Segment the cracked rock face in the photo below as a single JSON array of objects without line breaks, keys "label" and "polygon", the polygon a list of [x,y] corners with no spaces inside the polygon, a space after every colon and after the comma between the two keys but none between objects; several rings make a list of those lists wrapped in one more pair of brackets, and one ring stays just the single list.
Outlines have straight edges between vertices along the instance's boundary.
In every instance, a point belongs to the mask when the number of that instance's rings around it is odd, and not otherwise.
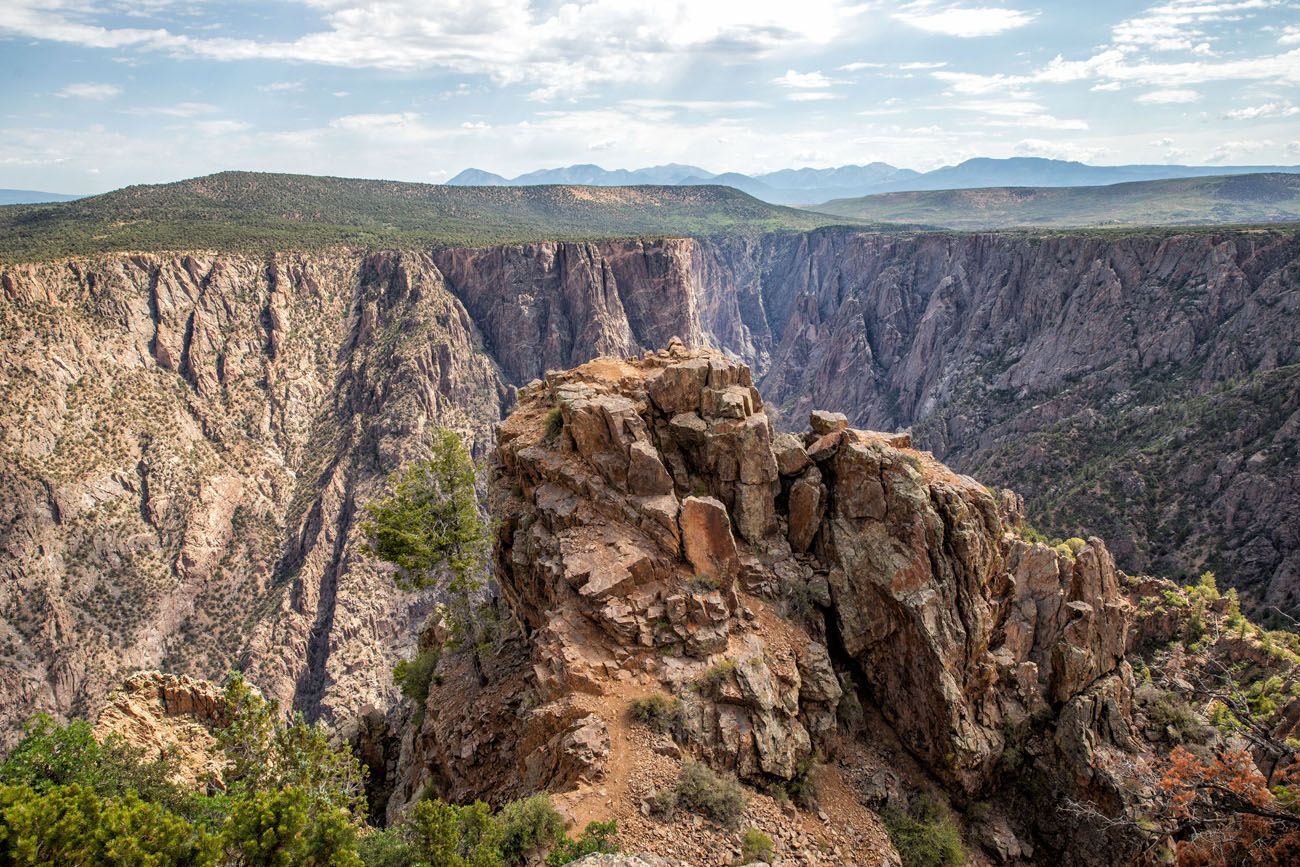
[{"label": "cracked rock face", "polygon": [[[397,700],[388,671],[410,649],[431,600],[402,594],[358,551],[355,515],[393,469],[419,454],[430,426],[447,425],[469,437],[481,457],[517,386],[600,355],[634,355],[680,335],[687,347],[718,346],[750,367],[729,373],[702,358],[646,387],[674,437],[670,451],[646,442],[598,459],[620,473],[655,545],[682,533],[674,511],[686,496],[712,496],[727,508],[738,544],[761,545],[780,526],[794,554],[816,554],[837,514],[830,490],[845,427],[911,429],[918,443],[952,466],[1025,493],[1034,524],[1053,535],[1103,535],[1123,569],[1187,575],[1210,568],[1242,590],[1244,603],[1292,606],[1300,581],[1300,475],[1293,448],[1300,431],[1300,318],[1295,279],[1300,233],[1290,230],[1100,236],[880,235],[827,230],[747,238],[532,244],[469,250],[295,254],[121,254],[0,267],[0,387],[8,397],[0,417],[0,745],[32,711],[93,714],[125,670],[155,667],[212,678],[238,665],[281,702],[340,725]],[[627,409],[573,406],[575,431],[614,439],[592,425]],[[885,491],[869,485],[848,507],[855,521],[883,507]],[[1080,456],[1100,455],[1097,485],[1074,485]],[[676,485],[686,460],[710,471],[700,491]],[[818,600],[830,594],[830,574],[814,573],[808,584]],[[813,440],[792,436],[814,409]],[[755,587],[777,572],[747,570]],[[779,509],[767,504],[779,476]],[[1059,661],[1086,673],[1088,661]]]},{"label": "cracked rock face", "polygon": [[[540,726],[552,754],[591,756],[561,770],[523,761],[533,782],[572,786],[577,775],[600,776],[601,750],[572,750],[573,730],[599,731],[599,724],[561,711],[578,695],[617,695],[631,682],[653,684],[682,701],[681,737],[690,752],[753,781],[787,779],[833,730],[842,687],[833,658],[863,683],[903,741],[936,775],[972,794],[988,784],[1006,732],[1024,725],[1032,714],[1054,714],[1120,665],[1128,623],[1113,563],[1101,540],[1091,539],[1074,556],[1019,540],[1019,499],[997,494],[910,448],[907,437],[851,429],[844,418],[818,414],[802,437],[775,438],[743,364],[711,351],[693,351],[674,341],[666,350],[627,360],[599,359],[521,389],[519,408],[500,426],[492,509],[500,520],[497,556],[501,594],[523,628],[539,707],[523,716],[525,731]],[[662,466],[671,477],[672,490],[649,492],[633,482],[637,464]],[[779,602],[800,586],[817,600],[811,620],[787,617]],[[558,433],[544,421],[557,410],[564,422]]]},{"label": "cracked rock face", "polygon": [[210,682],[153,671],[132,674],[120,688],[110,693],[93,729],[100,739],[114,734],[140,753],[145,760],[165,756],[173,760],[174,782],[186,790],[201,791],[211,786],[221,787],[225,761],[213,731],[227,724],[225,698],[221,688]]},{"label": "cracked rock face", "polygon": [[420,455],[423,432],[434,423],[452,426],[482,446],[510,393],[479,345],[479,336],[427,256],[394,254],[369,256],[123,256],[7,268],[0,304],[9,331],[1,345],[8,416],[0,431],[0,509],[6,530],[0,538],[0,744],[13,739],[18,723],[36,710],[94,715],[125,670],[158,667],[212,679],[237,666],[280,703],[330,721],[348,721],[373,705],[386,707],[398,697],[389,675],[394,660],[410,649],[430,600],[402,594],[358,549],[357,509],[404,460]]}]

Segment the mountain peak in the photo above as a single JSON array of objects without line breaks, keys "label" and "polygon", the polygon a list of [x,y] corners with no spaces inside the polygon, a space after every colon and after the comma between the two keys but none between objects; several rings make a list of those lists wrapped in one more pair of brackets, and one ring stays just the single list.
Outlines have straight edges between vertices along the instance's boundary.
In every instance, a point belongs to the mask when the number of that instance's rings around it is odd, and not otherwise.
[{"label": "mountain peak", "polygon": [[511,183],[501,175],[475,168],[467,168],[445,182],[448,186],[503,186]]}]

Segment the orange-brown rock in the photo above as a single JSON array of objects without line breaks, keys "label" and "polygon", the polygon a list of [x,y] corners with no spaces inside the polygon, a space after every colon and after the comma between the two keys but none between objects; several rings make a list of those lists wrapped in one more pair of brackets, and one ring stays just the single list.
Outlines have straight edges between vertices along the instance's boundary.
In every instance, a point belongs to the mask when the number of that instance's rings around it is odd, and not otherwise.
[{"label": "orange-brown rock", "polygon": [[115,735],[142,753],[145,760],[167,756],[174,764],[174,782],[186,790],[197,791],[220,786],[226,761],[213,732],[226,724],[226,703],[220,687],[210,682],[148,670],[130,676],[121,688],[111,693],[94,726],[95,735],[100,738]]},{"label": "orange-brown rock", "polygon": [[[476,741],[474,748],[408,744],[402,792],[413,793],[432,778],[461,796],[474,791],[474,779],[493,779],[493,794],[515,793],[502,769],[519,768],[530,786],[571,790],[564,803],[582,804],[597,791],[624,786],[626,696],[668,692],[681,702],[676,746],[656,756],[690,755],[756,783],[791,780],[810,756],[830,750],[845,682],[855,681],[929,773],[972,797],[989,787],[1007,735],[1073,707],[1063,744],[1094,742],[1087,709],[1115,704],[1094,691],[1123,689],[1127,610],[1110,556],[1095,538],[1071,555],[1020,540],[1020,501],[954,473],[898,436],[851,429],[834,416],[819,416],[803,438],[774,437],[744,365],[710,350],[689,350],[675,340],[665,350],[630,359],[599,359],[521,389],[518,408],[500,427],[492,503],[499,522],[497,573],[501,594],[523,631],[518,648],[532,664],[516,666],[506,694],[536,696],[532,707],[514,703],[501,725],[506,706],[470,699],[461,713],[431,694],[424,731],[455,731]],[[643,494],[632,463],[665,468],[672,489]],[[488,774],[479,758],[489,742],[510,755]],[[1022,850],[1009,830],[994,841],[1009,852]],[[557,436],[546,421],[557,409],[565,424]],[[438,773],[420,776],[421,762]]]},{"label": "orange-brown rock", "polygon": [[739,562],[730,519],[722,503],[711,497],[691,497],[683,499],[679,521],[681,527],[685,556],[697,574],[719,582],[728,582],[736,576],[739,568]]}]

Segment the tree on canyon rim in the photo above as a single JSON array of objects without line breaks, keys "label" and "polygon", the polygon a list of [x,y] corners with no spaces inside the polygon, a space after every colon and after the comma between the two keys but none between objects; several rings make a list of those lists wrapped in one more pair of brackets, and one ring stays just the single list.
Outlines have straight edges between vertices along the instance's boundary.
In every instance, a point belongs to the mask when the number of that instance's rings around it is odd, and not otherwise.
[{"label": "tree on canyon rim", "polygon": [[365,506],[369,518],[361,524],[370,554],[397,567],[393,577],[400,588],[409,591],[437,588],[445,594],[452,645],[471,650],[476,668],[480,668],[478,654],[487,632],[475,608],[484,584],[491,542],[489,524],[478,508],[475,465],[465,444],[453,430],[435,429],[428,458],[407,465],[388,480],[389,493]]}]

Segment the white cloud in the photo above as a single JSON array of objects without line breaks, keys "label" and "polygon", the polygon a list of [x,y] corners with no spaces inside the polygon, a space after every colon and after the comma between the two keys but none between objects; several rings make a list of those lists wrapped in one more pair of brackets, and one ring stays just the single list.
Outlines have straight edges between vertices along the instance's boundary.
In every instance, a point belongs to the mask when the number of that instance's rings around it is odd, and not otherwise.
[{"label": "white cloud", "polygon": [[1198,101],[1201,97],[1197,91],[1189,89],[1163,89],[1141,94],[1135,98],[1137,102],[1144,104],[1185,104]]},{"label": "white cloud", "polygon": [[1206,161],[1212,163],[1220,163],[1240,160],[1244,158],[1248,159],[1253,155],[1270,150],[1275,146],[1271,140],[1229,140],[1222,143],[1211,152]]},{"label": "white cloud", "polygon": [[1237,120],[1251,120],[1269,118],[1289,117],[1300,113],[1300,108],[1286,100],[1278,102],[1270,102],[1254,106],[1250,106],[1228,111],[1224,114],[1225,118]]},{"label": "white cloud", "polygon": [[329,126],[334,129],[354,131],[372,131],[382,129],[407,128],[413,128],[418,125],[421,119],[417,113],[409,112],[401,113],[377,113],[346,115],[330,121]]},{"label": "white cloud", "polygon": [[677,110],[697,112],[716,112],[765,108],[767,103],[756,100],[681,100],[659,99],[627,99],[620,104],[631,108]]},{"label": "white cloud", "polygon": [[907,62],[899,65],[898,69],[907,70],[928,70],[942,68],[948,66],[947,62]]},{"label": "white cloud", "polygon": [[953,37],[968,38],[992,36],[1027,25],[1035,19],[1036,14],[1007,8],[942,4],[928,0],[908,4],[894,14],[895,18],[924,31]]},{"label": "white cloud", "polygon": [[297,92],[303,90],[304,86],[304,82],[300,81],[278,81],[262,85],[258,85],[257,90],[264,92],[276,93],[285,92]]},{"label": "white cloud", "polygon": [[680,0],[654,4],[631,4],[618,0],[581,0],[557,5],[518,0],[375,0],[361,5],[351,0],[298,0],[320,17],[320,27],[287,40],[196,36],[156,29],[115,28],[92,22],[104,11],[81,0],[6,0],[0,7],[0,32],[100,48],[136,48],[225,61],[274,60],[345,67],[409,71],[439,69],[488,77],[499,85],[532,84],[536,99],[579,96],[600,83],[643,83],[664,79],[696,58],[760,59],[788,49],[823,46],[853,37],[868,7],[856,0],[749,0],[741,16],[727,4]]},{"label": "white cloud", "polygon": [[808,89],[821,89],[844,83],[843,81],[832,79],[819,71],[800,73],[793,69],[789,69],[782,75],[772,79],[773,83],[789,88]]},{"label": "white cloud", "polygon": [[1259,11],[1280,6],[1285,0],[1165,0],[1118,24],[1112,30],[1112,42],[1126,52],[1149,51],[1186,51],[1205,56],[1213,54],[1208,28],[1220,23],[1241,21]]},{"label": "white cloud", "polygon": [[983,122],[991,126],[1011,126],[1066,130],[1087,130],[1089,125],[1084,121],[1077,119],[1059,119],[1051,115],[1045,106],[1032,99],[1013,99],[966,100],[953,103],[945,108],[978,113],[986,116]]},{"label": "white cloud", "polygon": [[1279,38],[1279,43],[1285,45],[1300,44],[1300,25],[1288,25],[1283,30],[1282,34]]},{"label": "white cloud", "polygon": [[1104,147],[1091,147],[1079,144],[1038,139],[1025,139],[1016,143],[1013,149],[1013,153],[1020,156],[1042,157],[1052,159],[1072,160],[1082,162],[1095,162],[1105,157],[1110,151]]},{"label": "white cloud", "polygon": [[787,100],[797,102],[808,102],[833,100],[841,97],[828,91],[797,91],[787,95]]},{"label": "white cloud", "polygon": [[116,84],[85,82],[70,84],[55,92],[55,96],[62,98],[72,98],[98,100],[106,100],[122,94],[122,89]]},{"label": "white cloud", "polygon": [[836,95],[825,88],[848,83],[842,80],[833,79],[819,71],[801,73],[793,69],[788,69],[784,74],[773,79],[773,83],[791,90],[785,98],[793,102],[805,102],[826,101],[840,98]]},{"label": "white cloud", "polygon": [[884,63],[859,61],[846,64],[836,67],[837,71],[854,72],[870,69],[884,68],[888,65]]},{"label": "white cloud", "polygon": [[199,121],[189,125],[192,129],[206,136],[216,137],[251,130],[251,125],[243,121],[227,120],[212,120],[210,121]]},{"label": "white cloud", "polygon": [[1122,85],[1118,82],[1107,82],[1094,85],[1090,88],[1090,91],[1097,92],[1115,92],[1122,89]]},{"label": "white cloud", "polygon": [[134,46],[160,47],[173,36],[163,29],[148,30],[133,28],[108,28],[78,20],[77,13],[84,13],[88,5],[57,0],[7,0],[0,8],[0,32],[5,31],[25,36],[98,48],[113,49]]},{"label": "white cloud", "polygon": [[1278,54],[1211,62],[1200,60],[1173,62],[1155,62],[1141,59],[1133,60],[1120,49],[1108,48],[1085,60],[1073,61],[1059,56],[1038,70],[1025,74],[982,74],[941,70],[931,73],[932,77],[947,84],[951,92],[972,95],[989,94],[1039,84],[1058,84],[1097,79],[1102,84],[1124,84],[1143,85],[1168,90],[1221,81],[1248,81],[1269,82],[1281,85],[1300,85],[1300,49]]},{"label": "white cloud", "polygon": [[165,106],[151,106],[135,107],[127,110],[127,114],[138,115],[157,115],[184,118],[214,113],[218,111],[218,107],[212,104],[200,102],[184,102]]}]

